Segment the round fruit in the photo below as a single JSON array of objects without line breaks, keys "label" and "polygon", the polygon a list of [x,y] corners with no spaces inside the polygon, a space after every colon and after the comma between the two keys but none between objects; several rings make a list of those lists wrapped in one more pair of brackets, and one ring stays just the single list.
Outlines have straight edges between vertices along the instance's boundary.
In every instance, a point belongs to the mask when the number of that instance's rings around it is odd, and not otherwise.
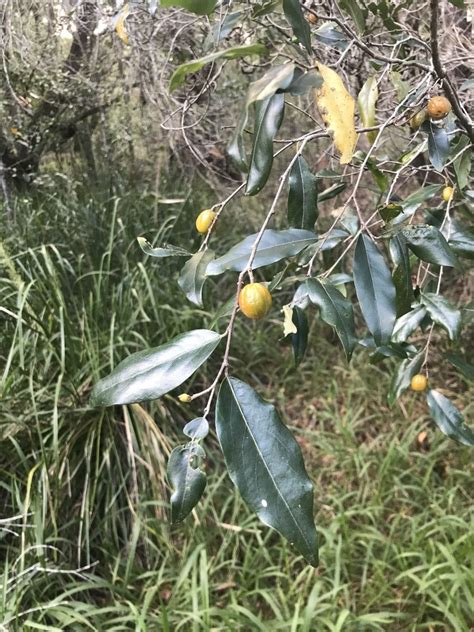
[{"label": "round fruit", "polygon": [[244,315],[253,320],[258,320],[264,317],[270,309],[272,304],[272,298],[270,293],[266,286],[260,283],[252,283],[244,286],[239,295],[239,306]]},{"label": "round fruit", "polygon": [[308,13],[306,17],[306,19],[309,23],[314,25],[315,24],[319,21],[318,20],[317,16],[312,13]]},{"label": "round fruit", "polygon": [[428,102],[427,109],[428,113],[431,118],[436,120],[444,118],[451,110],[451,105],[449,101],[446,97],[442,96],[435,96],[430,98]]},{"label": "round fruit", "polygon": [[195,223],[197,231],[202,234],[207,233],[210,227],[213,222],[216,215],[215,211],[209,210],[203,210],[198,216]]},{"label": "round fruit", "polygon": [[450,186],[447,186],[443,188],[442,194],[442,198],[445,202],[449,202],[453,196],[454,192],[454,188]]},{"label": "round fruit", "polygon": [[422,392],[422,391],[426,390],[428,382],[426,376],[421,374],[417,374],[412,377],[411,382],[411,389],[418,392]]},{"label": "round fruit", "polygon": [[425,108],[415,114],[409,121],[410,127],[414,130],[418,129],[425,121],[427,118],[427,112],[426,108]]}]

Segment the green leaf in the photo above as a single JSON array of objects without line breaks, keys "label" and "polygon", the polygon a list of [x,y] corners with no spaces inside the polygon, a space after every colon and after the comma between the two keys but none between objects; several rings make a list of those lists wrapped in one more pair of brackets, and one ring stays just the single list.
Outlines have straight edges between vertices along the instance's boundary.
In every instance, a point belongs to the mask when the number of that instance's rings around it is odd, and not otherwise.
[{"label": "green leaf", "polygon": [[427,311],[425,307],[421,305],[416,305],[414,309],[411,311],[398,318],[395,324],[392,335],[392,342],[397,343],[404,343],[409,337],[421,324],[427,313]]},{"label": "green leaf", "polygon": [[443,434],[460,443],[465,445],[474,446],[474,433],[464,422],[463,416],[456,406],[445,396],[435,390],[430,390],[427,395],[427,400],[431,415],[434,421]]},{"label": "green leaf", "polygon": [[281,4],[281,0],[268,0],[254,6],[252,10],[252,17],[256,18],[257,17],[261,17],[268,14],[273,12]]},{"label": "green leaf", "polygon": [[296,306],[293,309],[292,320],[297,330],[295,334],[291,334],[291,341],[293,349],[295,364],[295,366],[298,366],[304,357],[307,347],[309,327],[308,326],[308,321],[305,312],[300,307]]},{"label": "green leaf", "polygon": [[314,38],[324,44],[338,49],[344,51],[347,47],[349,43],[349,40],[346,35],[334,28],[331,22],[324,22],[317,30],[313,31]]},{"label": "green leaf", "polygon": [[422,129],[426,129],[428,132],[428,154],[431,163],[437,171],[442,171],[448,158],[450,146],[449,145],[449,137],[445,128],[444,127],[440,127],[430,122],[423,123]]},{"label": "green leaf", "polygon": [[295,96],[302,96],[307,93],[311,89],[316,89],[322,87],[323,80],[319,72],[312,70],[304,73],[298,72],[298,75],[296,72],[293,80],[286,91]]},{"label": "green leaf", "polygon": [[391,225],[397,225],[409,219],[422,204],[433,197],[433,196],[440,191],[441,185],[429,185],[419,189],[398,204],[402,205],[403,212],[391,221]]},{"label": "green leaf", "polygon": [[474,381],[474,364],[467,362],[464,358],[457,354],[450,352],[445,354],[446,359],[455,367],[456,367],[461,374],[469,381]]},{"label": "green leaf", "polygon": [[418,374],[423,363],[424,356],[424,352],[420,352],[412,358],[402,361],[393,375],[389,390],[388,399],[389,406],[393,406],[394,402],[410,387],[411,380],[414,375]]},{"label": "green leaf", "polygon": [[[376,102],[378,98],[378,94],[377,81],[374,75],[367,78],[358,96],[358,105],[362,127],[366,128],[376,126],[376,118],[375,114],[376,110]],[[378,134],[375,130],[367,133],[367,137],[372,144]]]},{"label": "green leaf", "polygon": [[464,0],[448,0],[452,5],[460,9],[464,9],[465,8],[465,4]]},{"label": "green leaf", "polygon": [[392,258],[396,264],[392,277],[396,292],[396,298],[397,316],[401,316],[410,310],[414,297],[411,275],[411,269],[410,258],[406,242],[402,234],[399,233],[393,237],[390,243],[390,251]]},{"label": "green leaf", "polygon": [[358,239],[354,254],[353,273],[356,292],[365,321],[378,347],[390,341],[391,336],[396,317],[396,292],[389,269],[382,255],[369,237],[363,234]]},{"label": "green leaf", "polygon": [[199,469],[195,465],[198,456],[194,445],[190,444],[186,446],[179,446],[173,449],[169,458],[167,470],[167,476],[174,490],[171,496],[171,522],[176,523],[185,519],[200,500],[206,486],[206,475]]},{"label": "green leaf", "polygon": [[248,121],[249,113],[249,109],[252,103],[268,98],[274,95],[277,90],[284,90],[289,87],[293,80],[295,72],[295,66],[292,62],[272,68],[259,79],[251,83],[248,90],[245,105],[240,116],[239,121],[233,136],[227,147],[227,152],[237,167],[243,172],[248,172],[248,167],[243,134]]},{"label": "green leaf", "polygon": [[274,528],[293,545],[311,565],[318,566],[317,538],[313,516],[313,495],[311,482],[306,472],[300,449],[293,436],[282,422],[274,406],[266,402],[248,385],[234,378],[228,378],[221,384],[216,411],[216,431],[223,452],[230,477],[245,501],[264,524]]},{"label": "green leaf", "polygon": [[217,0],[160,0],[160,4],[162,8],[173,7],[178,7],[182,8],[199,15],[207,15],[211,13],[215,8]]},{"label": "green leaf", "polygon": [[347,187],[347,183],[341,182],[343,183],[336,183],[325,189],[322,193],[318,194],[318,201],[321,202],[331,199],[335,197],[340,193]]},{"label": "green leaf", "polygon": [[299,302],[304,306],[306,295],[310,301],[320,309],[320,314],[323,321],[335,328],[337,334],[342,344],[348,360],[351,356],[356,344],[353,310],[352,305],[335,287],[327,283],[322,283],[315,279],[308,279],[299,289],[298,293],[293,300]]},{"label": "green leaf", "polygon": [[213,331],[201,329],[181,334],[162,346],[133,354],[121,362],[109,375],[98,382],[93,389],[90,400],[91,406],[110,406],[116,404],[125,404],[156,399],[180,385],[187,379],[205,362],[215,349],[221,340],[221,336]]},{"label": "green leaf", "polygon": [[288,209],[288,221],[290,226],[310,230],[314,229],[314,225],[318,216],[316,179],[311,172],[308,163],[300,154],[294,163],[290,173],[289,182]]},{"label": "green leaf", "polygon": [[364,13],[358,4],[356,0],[337,0],[337,3],[341,9],[349,15],[353,20],[356,26],[356,30],[357,30],[359,34],[363,34],[365,30],[366,25]]},{"label": "green leaf", "polygon": [[334,248],[338,245],[345,239],[350,236],[349,233],[341,229],[334,228],[330,231],[329,235],[319,236],[317,242],[311,245],[304,251],[299,259],[300,265],[306,265],[309,261],[316,253],[328,251]]},{"label": "green leaf", "polygon": [[226,39],[236,27],[243,19],[245,15],[243,11],[238,11],[227,14],[222,21],[218,21],[214,26],[212,30],[212,36],[205,39],[209,47],[211,46],[213,41],[217,44],[224,39]]},{"label": "green leaf", "polygon": [[[296,255],[309,245],[318,239],[314,232],[298,229],[290,229],[279,231],[269,229],[264,231],[258,246],[252,268],[254,269],[274,263],[286,258]],[[228,270],[241,271],[246,268],[257,234],[252,234],[231,248],[226,254],[210,263],[207,269],[207,276],[215,276]]]},{"label": "green leaf", "polygon": [[200,417],[201,418],[196,418],[187,423],[183,429],[183,433],[190,438],[194,440],[200,440],[204,438],[208,435],[209,431],[209,424],[206,418]]},{"label": "green leaf", "polygon": [[453,340],[459,335],[461,324],[461,312],[452,305],[449,301],[439,294],[429,293],[421,293],[420,297],[421,303],[425,306],[430,317],[433,321],[443,327],[448,333],[449,338]]},{"label": "green leaf", "polygon": [[210,250],[206,250],[194,254],[185,264],[181,271],[178,281],[179,286],[190,302],[202,308],[202,292],[204,283],[206,279],[206,270],[210,261],[214,258],[214,253]]},{"label": "green leaf", "polygon": [[471,169],[471,151],[465,149],[471,144],[468,137],[464,135],[461,135],[457,143],[451,152],[455,156],[459,154],[464,149],[463,153],[454,160],[453,165],[454,170],[458,187],[461,190],[468,186]]},{"label": "green leaf", "polygon": [[464,226],[458,220],[451,220],[451,225],[447,221],[442,232],[448,240],[449,248],[459,256],[471,259],[474,259],[474,231],[469,228]]},{"label": "green leaf", "polygon": [[176,246],[171,245],[167,245],[162,247],[158,247],[154,248],[146,239],[142,237],[138,237],[137,240],[140,246],[144,253],[150,256],[155,257],[161,258],[173,256],[184,256],[188,257],[192,254],[186,250]]},{"label": "green leaf", "polygon": [[282,122],[284,114],[285,99],[284,94],[280,93],[257,102],[255,120],[252,151],[246,188],[246,195],[255,195],[262,189],[266,182],[270,173],[273,162],[273,140]]},{"label": "green leaf", "polygon": [[436,227],[425,224],[409,225],[401,230],[411,251],[420,259],[427,262],[442,266],[456,267],[458,263],[457,259],[451,250],[446,240],[440,231]]},{"label": "green leaf", "polygon": [[235,47],[212,53],[201,58],[184,63],[176,68],[170,80],[170,91],[174,90],[178,87],[183,84],[188,74],[196,72],[200,70],[206,65],[219,59],[234,59],[244,57],[250,55],[264,55],[268,52],[266,46],[259,44],[250,45]]},{"label": "green leaf", "polygon": [[283,10],[286,18],[299,42],[303,44],[309,54],[312,55],[311,38],[311,30],[304,16],[302,9],[298,0],[283,0]]}]

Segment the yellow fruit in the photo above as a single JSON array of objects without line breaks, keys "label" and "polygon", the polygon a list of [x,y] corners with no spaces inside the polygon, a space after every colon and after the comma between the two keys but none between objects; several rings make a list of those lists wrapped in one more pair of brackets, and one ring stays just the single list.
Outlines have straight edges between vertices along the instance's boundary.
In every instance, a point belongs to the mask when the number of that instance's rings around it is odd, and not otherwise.
[{"label": "yellow fruit", "polygon": [[207,233],[210,227],[213,222],[216,215],[215,211],[209,210],[203,210],[198,216],[195,223],[197,231],[202,234]]},{"label": "yellow fruit", "polygon": [[427,379],[424,375],[420,374],[415,374],[411,380],[411,389],[418,392],[422,392],[422,391],[426,390],[428,383]]},{"label": "yellow fruit", "polygon": [[442,198],[445,202],[449,202],[453,196],[454,192],[454,188],[450,186],[447,186],[443,188],[442,194]]},{"label": "yellow fruit", "polygon": [[427,118],[427,112],[426,108],[425,108],[415,114],[409,121],[410,127],[414,130],[418,129],[425,121]]},{"label": "yellow fruit", "polygon": [[179,401],[180,401],[184,403],[189,403],[191,400],[192,402],[192,397],[190,395],[186,393],[183,393],[178,396]]},{"label": "yellow fruit", "polygon": [[258,320],[264,317],[270,309],[272,304],[272,297],[267,287],[259,283],[252,283],[244,286],[239,295],[239,306],[244,315],[253,320]]},{"label": "yellow fruit", "polygon": [[428,113],[431,118],[436,120],[444,118],[451,110],[451,105],[449,101],[446,97],[442,96],[435,96],[430,98],[427,105],[427,109]]}]

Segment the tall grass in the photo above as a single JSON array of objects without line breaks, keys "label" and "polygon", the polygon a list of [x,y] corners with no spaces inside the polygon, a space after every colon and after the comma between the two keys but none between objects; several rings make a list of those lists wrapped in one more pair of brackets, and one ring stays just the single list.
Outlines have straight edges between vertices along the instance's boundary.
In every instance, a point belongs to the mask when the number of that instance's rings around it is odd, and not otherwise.
[{"label": "tall grass", "polygon": [[[192,221],[199,199],[169,207],[133,192],[118,198],[95,200],[65,196],[20,203],[15,230],[3,235],[0,289],[2,336],[0,343],[0,437],[0,552],[2,559],[1,621],[4,630],[283,630],[287,631],[354,630],[470,630],[474,601],[471,458],[467,449],[447,441],[432,429],[421,400],[408,394],[401,410],[386,407],[387,374],[359,353],[348,368],[329,332],[316,321],[312,324],[312,349],[298,371],[293,370],[289,351],[279,343],[281,332],[277,309],[266,324],[237,323],[233,367],[280,407],[300,440],[315,488],[317,519],[322,544],[320,569],[307,567],[278,535],[261,525],[247,510],[227,479],[214,435],[206,442],[209,486],[200,505],[184,525],[170,527],[167,518],[166,458],[172,447],[184,440],[179,429],[199,408],[184,407],[171,395],[147,406],[116,407],[105,411],[88,409],[90,385],[128,353],[159,344],[184,330],[212,323],[214,309],[231,288],[225,280],[206,289],[209,312],[191,307],[175,288],[175,262],[147,260],[136,245],[136,236],[144,233],[158,243],[169,241],[192,248]],[[467,418],[472,410],[472,392],[458,383]],[[217,358],[194,379],[203,383],[213,372]],[[416,442],[420,430],[427,430],[430,446]],[[220,240],[236,241],[226,230]]]}]

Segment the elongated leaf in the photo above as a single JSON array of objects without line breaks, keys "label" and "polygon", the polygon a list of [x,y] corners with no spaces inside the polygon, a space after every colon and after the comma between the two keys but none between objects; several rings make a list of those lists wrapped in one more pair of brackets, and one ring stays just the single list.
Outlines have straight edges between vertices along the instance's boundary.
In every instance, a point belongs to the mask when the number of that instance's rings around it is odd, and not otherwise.
[{"label": "elongated leaf", "polygon": [[288,212],[288,222],[292,227],[310,230],[314,229],[314,225],[318,216],[316,180],[312,173],[306,160],[300,154],[292,167],[289,179]]},{"label": "elongated leaf", "polygon": [[409,387],[413,376],[419,373],[424,359],[424,353],[420,352],[412,358],[402,361],[393,375],[388,396],[388,402],[391,407],[394,403]]},{"label": "elongated leaf", "polygon": [[396,317],[396,292],[389,269],[382,255],[369,237],[363,234],[358,239],[355,250],[353,268],[354,282],[362,313],[369,329],[378,347],[389,341],[391,336]]},{"label": "elongated leaf", "polygon": [[461,356],[455,353],[449,352],[445,354],[446,359],[455,367],[456,367],[461,374],[469,381],[474,381],[474,364],[468,362]]},{"label": "elongated leaf", "polygon": [[321,87],[323,81],[321,76],[316,70],[311,70],[305,73],[299,72],[295,74],[294,78],[286,91],[295,96],[302,96],[308,92],[308,90]]},{"label": "elongated leaf", "polygon": [[[456,145],[453,149],[452,153],[459,156],[454,160],[453,165],[457,183],[459,190],[464,189],[469,183],[469,177],[471,170],[471,156],[472,152],[466,149],[470,144],[468,137],[464,135],[462,135]],[[464,152],[460,153],[464,148]]]},{"label": "elongated leaf", "polygon": [[436,227],[425,224],[409,225],[402,230],[402,233],[405,238],[409,248],[417,257],[427,262],[443,266],[449,266],[454,267],[458,265],[458,261],[441,232]]},{"label": "elongated leaf", "polygon": [[284,94],[276,94],[256,103],[256,113],[252,151],[246,188],[246,195],[255,195],[262,189],[266,182],[270,173],[273,162],[273,140],[283,120],[285,103]]},{"label": "elongated leaf", "polygon": [[332,185],[323,191],[318,195],[318,201],[321,202],[336,197],[340,193],[347,187],[347,183],[341,182],[343,183],[336,183]]},{"label": "elongated leaf", "polygon": [[309,327],[308,326],[308,321],[305,312],[300,307],[296,306],[293,309],[293,322],[296,328],[296,333],[291,334],[291,340],[294,354],[295,366],[298,366],[304,357],[307,347]]},{"label": "elongated leaf", "polygon": [[472,259],[474,259],[474,231],[454,219],[451,222],[450,226],[448,221],[443,229],[444,236],[449,240],[448,243],[451,250],[461,257]]},{"label": "elongated leaf", "polygon": [[294,299],[299,302],[303,299],[303,306],[305,294],[313,304],[319,307],[321,318],[328,324],[335,328],[337,334],[342,344],[348,360],[351,356],[356,344],[353,311],[351,303],[334,287],[327,283],[322,283],[315,279],[308,279],[302,286]]},{"label": "elongated leaf", "polygon": [[[299,229],[291,229],[279,231],[269,229],[264,231],[262,238],[259,243],[253,265],[253,269],[274,263],[282,259],[296,255],[309,245],[317,240],[317,236],[313,232]],[[210,263],[207,269],[207,275],[212,276],[220,274],[228,270],[242,271],[246,266],[256,238],[258,234],[252,234],[231,248],[226,254]]]},{"label": "elongated leaf", "polygon": [[250,84],[247,94],[245,105],[240,116],[239,121],[233,136],[227,147],[227,152],[237,167],[243,172],[248,172],[248,167],[243,134],[249,118],[249,109],[252,104],[274,95],[277,90],[284,90],[289,87],[293,80],[295,72],[295,65],[290,63],[273,67],[268,71],[258,80]]},{"label": "elongated leaf", "polygon": [[293,545],[311,565],[316,566],[318,562],[317,537],[313,517],[313,501],[312,484],[306,472],[300,449],[293,436],[282,422],[274,406],[263,401],[251,387],[234,378],[227,378],[220,388],[216,411],[216,431],[223,452],[230,477],[245,501],[263,523],[274,528]]},{"label": "elongated leaf", "polygon": [[442,171],[449,155],[449,137],[445,128],[443,127],[439,127],[427,121],[423,126],[424,129],[426,125],[428,129],[428,154],[431,163],[437,171]]},{"label": "elongated leaf", "polygon": [[429,185],[419,189],[398,204],[402,205],[403,212],[389,222],[393,225],[397,225],[409,219],[422,204],[433,197],[441,189],[440,185]]},{"label": "elongated leaf", "polygon": [[314,37],[320,42],[328,46],[331,46],[340,50],[345,50],[349,44],[349,40],[346,35],[334,28],[331,22],[324,22],[317,30],[313,31]]},{"label": "elongated leaf", "polygon": [[352,158],[357,140],[357,134],[355,128],[355,101],[346,89],[339,75],[332,69],[318,62],[318,68],[323,78],[323,85],[316,93],[316,101],[323,120],[333,135],[334,144],[341,154],[340,164],[348,164]]},{"label": "elongated leaf", "polygon": [[[378,92],[377,81],[375,77],[371,75],[365,82],[358,96],[358,105],[362,126],[366,128],[376,126],[376,121],[375,113],[376,109],[376,102],[378,98]],[[367,137],[371,143],[374,143],[377,133],[374,129],[374,131],[367,132]],[[351,0],[349,0],[349,4],[353,4]]]},{"label": "elongated leaf", "polygon": [[92,392],[90,402],[92,406],[107,406],[152,400],[160,397],[181,384],[188,378],[207,360],[219,343],[221,336],[213,331],[201,329],[188,332],[180,335],[162,346],[133,354],[119,364],[108,376],[97,383]]},{"label": "elongated leaf", "polygon": [[301,6],[298,0],[283,0],[283,10],[286,18],[299,42],[304,46],[309,54],[312,55],[311,38],[311,31],[309,25],[305,19]]},{"label": "elongated leaf", "polygon": [[409,311],[412,303],[414,299],[414,295],[411,276],[411,269],[410,258],[406,241],[402,234],[398,233],[390,242],[390,251],[392,258],[396,265],[392,276],[396,291],[396,300],[397,316],[401,316]]},{"label": "elongated leaf", "polygon": [[206,270],[210,261],[214,258],[214,253],[209,250],[195,253],[185,264],[179,276],[178,283],[180,287],[190,302],[202,308],[202,292],[204,283],[206,279]]},{"label": "elongated leaf", "polygon": [[440,430],[444,434],[458,442],[465,445],[474,446],[474,433],[464,422],[463,416],[456,406],[446,397],[436,390],[430,390],[427,395],[427,401],[433,419]]},{"label": "elongated leaf", "polygon": [[337,3],[341,9],[349,15],[353,20],[356,26],[356,30],[357,30],[359,34],[363,34],[365,30],[365,19],[364,12],[361,8],[356,0],[337,0]]},{"label": "elongated leaf", "polygon": [[174,490],[171,496],[171,522],[176,523],[185,519],[200,500],[206,486],[206,475],[199,469],[195,465],[198,457],[196,456],[195,446],[190,445],[176,447],[171,453],[168,464],[167,471],[168,478]]},{"label": "elongated leaf", "polygon": [[171,245],[167,245],[162,247],[153,247],[146,239],[142,237],[138,237],[137,240],[140,246],[144,253],[150,256],[160,258],[168,257],[173,256],[184,256],[188,257],[191,256],[191,253],[182,248],[175,246]]},{"label": "elongated leaf", "polygon": [[409,337],[421,324],[427,313],[427,311],[425,307],[421,305],[417,305],[413,310],[398,318],[395,324],[392,335],[392,341],[395,343],[404,343]]},{"label": "elongated leaf", "polygon": [[160,4],[162,8],[171,7],[178,7],[182,8],[199,15],[207,15],[211,13],[214,9],[216,5],[217,0],[160,0]]},{"label": "elongated leaf", "polygon": [[251,55],[265,55],[267,51],[266,47],[260,44],[253,44],[244,46],[231,48],[212,53],[201,58],[190,61],[178,66],[174,72],[170,80],[170,91],[174,90],[178,87],[183,84],[188,74],[196,72],[200,70],[206,65],[219,59],[233,59],[240,58]]},{"label": "elongated leaf", "polygon": [[453,306],[447,299],[440,295],[432,293],[422,293],[420,299],[422,304],[425,306],[430,317],[433,321],[443,327],[448,333],[449,338],[453,340],[459,335],[461,324],[461,312]]}]

